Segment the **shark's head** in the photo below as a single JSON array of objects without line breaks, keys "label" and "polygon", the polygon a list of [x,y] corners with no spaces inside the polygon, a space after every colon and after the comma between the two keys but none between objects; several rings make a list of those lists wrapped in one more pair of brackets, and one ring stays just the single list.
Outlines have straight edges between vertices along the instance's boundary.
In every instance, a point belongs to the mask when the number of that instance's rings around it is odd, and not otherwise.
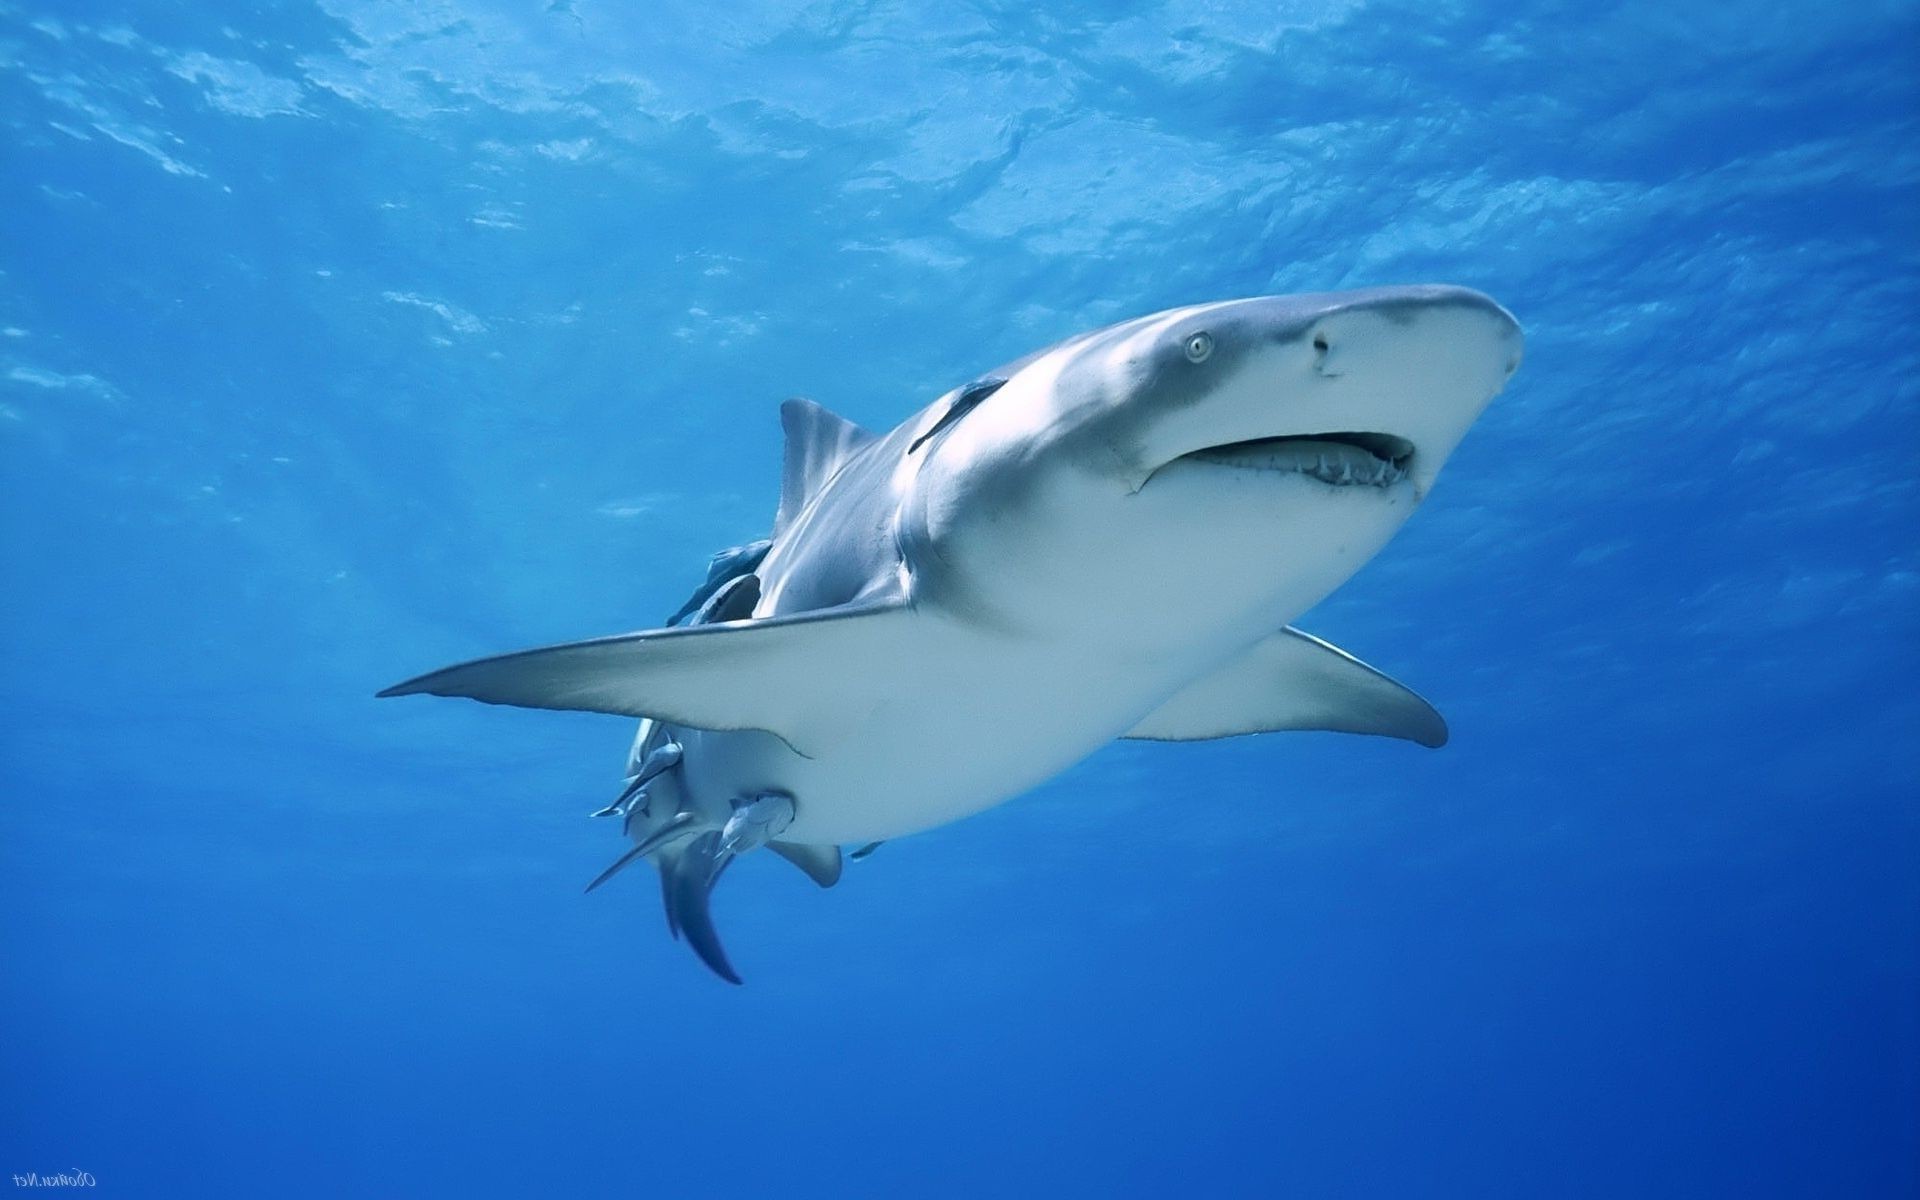
[{"label": "shark's head", "polygon": [[[911,477],[903,540],[917,571],[966,585],[960,602],[1003,614],[1057,613],[1062,620],[1083,620],[1091,609],[1114,622],[1116,637],[1145,626],[1269,627],[1291,619],[1350,577],[1409,517],[1472,422],[1519,366],[1523,338],[1513,317],[1481,293],[1454,287],[1422,286],[1242,300],[1169,310],[1064,342],[995,373],[1007,382],[906,455],[901,471]],[[1075,603],[1092,591],[1102,594],[1101,604]]]}]

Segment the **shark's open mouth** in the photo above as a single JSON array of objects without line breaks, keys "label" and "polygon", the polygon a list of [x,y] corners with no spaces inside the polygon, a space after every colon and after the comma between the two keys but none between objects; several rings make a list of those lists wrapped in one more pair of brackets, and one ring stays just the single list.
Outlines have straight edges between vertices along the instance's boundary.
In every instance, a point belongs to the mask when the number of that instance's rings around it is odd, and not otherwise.
[{"label": "shark's open mouth", "polygon": [[1184,459],[1242,469],[1299,473],[1334,486],[1388,487],[1404,479],[1416,449],[1411,441],[1391,434],[1367,432],[1338,432],[1268,437],[1204,448],[1184,455]]}]

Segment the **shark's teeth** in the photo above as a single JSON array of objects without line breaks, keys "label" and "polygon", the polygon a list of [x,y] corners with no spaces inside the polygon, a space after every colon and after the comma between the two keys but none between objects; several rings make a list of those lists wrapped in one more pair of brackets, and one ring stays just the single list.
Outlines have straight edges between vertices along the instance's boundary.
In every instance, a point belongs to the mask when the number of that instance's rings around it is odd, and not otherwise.
[{"label": "shark's teeth", "polygon": [[1388,487],[1406,478],[1408,454],[1391,459],[1381,457],[1360,446],[1341,441],[1300,438],[1286,438],[1251,441],[1197,451],[1188,457],[1212,464],[1248,470],[1298,473],[1334,486]]}]

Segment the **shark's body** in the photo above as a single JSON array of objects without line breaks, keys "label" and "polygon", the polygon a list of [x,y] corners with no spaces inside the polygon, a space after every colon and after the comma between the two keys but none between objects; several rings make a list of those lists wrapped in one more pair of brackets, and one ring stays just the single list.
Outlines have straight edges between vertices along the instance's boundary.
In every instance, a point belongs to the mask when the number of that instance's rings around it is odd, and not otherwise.
[{"label": "shark's body", "polygon": [[870,843],[937,826],[997,804],[1050,777],[1113,738],[1200,739],[1279,729],[1340,729],[1442,744],[1445,723],[1418,695],[1288,624],[1354,574],[1406,520],[1469,425],[1519,364],[1519,327],[1491,299],[1460,288],[1421,287],[1235,301],[1170,310],[1062,342],[945,395],[886,435],[876,437],[803,400],[782,408],[788,443],[780,507],[770,540],[723,554],[685,610],[687,625],[513,654],[445,669],[387,690],[645,716],[615,805],[634,847],[614,868],[647,856],[661,868],[670,923],[718,973],[735,980],[707,916],[706,893],[733,857],[766,843],[827,886],[840,876],[840,843]]}]

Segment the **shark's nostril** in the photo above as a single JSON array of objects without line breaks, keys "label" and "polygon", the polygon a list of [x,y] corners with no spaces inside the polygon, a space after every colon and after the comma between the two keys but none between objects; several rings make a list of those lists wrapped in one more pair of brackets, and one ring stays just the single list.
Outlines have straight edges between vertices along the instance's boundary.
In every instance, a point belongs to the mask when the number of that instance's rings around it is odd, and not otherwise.
[{"label": "shark's nostril", "polygon": [[1311,341],[1314,352],[1313,370],[1322,376],[1333,377],[1341,373],[1337,370],[1331,369],[1329,360],[1331,347],[1329,335],[1323,330],[1314,332]]}]

